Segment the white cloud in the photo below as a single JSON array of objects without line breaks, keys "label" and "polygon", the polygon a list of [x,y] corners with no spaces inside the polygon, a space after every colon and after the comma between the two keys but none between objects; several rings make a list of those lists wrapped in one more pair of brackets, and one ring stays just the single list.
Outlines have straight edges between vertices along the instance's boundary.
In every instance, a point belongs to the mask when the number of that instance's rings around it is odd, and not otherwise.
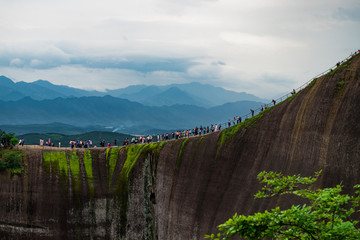
[{"label": "white cloud", "polygon": [[11,59],[10,62],[10,66],[15,67],[23,67],[24,65],[24,61],[19,58],[13,58],[15,59]]},{"label": "white cloud", "polygon": [[222,39],[230,43],[238,44],[239,45],[243,45],[243,47],[248,47],[265,49],[266,50],[270,49],[277,50],[290,47],[297,48],[302,46],[303,45],[299,42],[292,40],[281,38],[275,36],[257,35],[247,33],[237,32],[225,32],[221,34]]}]

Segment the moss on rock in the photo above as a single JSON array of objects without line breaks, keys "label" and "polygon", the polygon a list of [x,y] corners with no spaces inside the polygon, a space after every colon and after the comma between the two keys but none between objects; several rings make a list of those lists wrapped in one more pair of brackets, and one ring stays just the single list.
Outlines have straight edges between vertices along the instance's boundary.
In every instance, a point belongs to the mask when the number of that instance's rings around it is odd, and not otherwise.
[{"label": "moss on rock", "polygon": [[83,161],[85,169],[87,179],[89,190],[91,197],[94,197],[94,183],[93,174],[92,161],[92,157],[90,151],[91,150],[86,150],[88,151],[84,151]]},{"label": "moss on rock", "polygon": [[[122,147],[118,147],[120,148],[112,148],[110,152],[110,156],[109,157],[107,162],[106,160],[108,172],[108,190],[110,190],[110,188],[113,176],[118,159],[119,152]],[[107,154],[109,153],[107,149]]]},{"label": "moss on rock", "polygon": [[69,153],[69,162],[71,174],[72,183],[74,192],[75,194],[79,194],[81,185],[80,166],[79,158],[76,151],[74,151]]}]

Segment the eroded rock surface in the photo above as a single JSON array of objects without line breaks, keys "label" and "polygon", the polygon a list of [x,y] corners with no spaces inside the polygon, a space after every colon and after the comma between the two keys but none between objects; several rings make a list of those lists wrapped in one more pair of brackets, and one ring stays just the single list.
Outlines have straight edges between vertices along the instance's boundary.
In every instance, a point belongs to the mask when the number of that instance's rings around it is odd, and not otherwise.
[{"label": "eroded rock surface", "polygon": [[322,168],[323,173],[318,185],[322,187],[333,186],[342,182],[346,191],[351,191],[353,185],[360,183],[360,111],[358,107],[360,100],[360,54],[334,71],[320,78],[313,84],[297,94],[293,99],[284,102],[266,112],[253,123],[238,129],[235,133],[224,138],[225,132],[218,132],[202,136],[156,144],[140,145],[124,148],[98,149],[70,151],[34,147],[25,149],[25,171],[22,176],[11,176],[7,171],[0,174],[0,239],[202,239],[204,235],[216,231],[216,226],[222,223],[236,213],[247,214],[271,208],[277,205],[286,207],[297,199],[280,198],[268,200],[254,200],[253,196],[259,188],[256,177],[259,172],[265,170],[280,171],[286,174],[311,175]]}]

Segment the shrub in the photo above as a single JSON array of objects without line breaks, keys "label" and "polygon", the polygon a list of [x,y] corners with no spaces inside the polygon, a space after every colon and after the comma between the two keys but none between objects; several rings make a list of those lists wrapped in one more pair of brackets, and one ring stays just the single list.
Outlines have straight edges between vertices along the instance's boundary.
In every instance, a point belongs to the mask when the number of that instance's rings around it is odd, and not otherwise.
[{"label": "shrub", "polygon": [[0,171],[3,171],[7,169],[10,169],[12,174],[21,174],[23,170],[23,165],[21,161],[23,154],[21,151],[2,151],[0,157]]}]

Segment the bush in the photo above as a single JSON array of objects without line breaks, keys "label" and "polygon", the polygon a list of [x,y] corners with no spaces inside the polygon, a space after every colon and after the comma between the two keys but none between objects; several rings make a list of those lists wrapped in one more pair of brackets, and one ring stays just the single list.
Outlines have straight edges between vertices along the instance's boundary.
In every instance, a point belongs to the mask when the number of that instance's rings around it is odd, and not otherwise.
[{"label": "bush", "polygon": [[263,172],[259,173],[258,178],[260,182],[264,184],[263,188],[254,196],[257,198],[268,198],[288,194],[307,200],[308,204],[298,205],[292,205],[290,209],[283,210],[278,207],[262,213],[257,213],[248,216],[236,214],[223,224],[218,226],[219,234],[206,235],[205,238],[216,240],[230,239],[236,235],[245,239],[319,239],[323,240],[334,239],[360,239],[360,231],[357,227],[358,223],[351,215],[359,212],[360,200],[360,185],[355,185],[355,195],[341,194],[343,186],[341,184],[331,188],[315,189],[314,184],[319,177],[322,171],[315,173],[314,177],[302,177],[299,175],[289,176],[285,176],[280,173],[270,172]]},{"label": "bush", "polygon": [[11,146],[13,146],[17,145],[19,141],[16,137],[12,137],[10,141]]},{"label": "bush", "polygon": [[2,151],[0,155],[0,171],[3,171],[7,169],[10,169],[12,174],[21,174],[23,170],[23,165],[21,162],[22,157],[23,155],[21,151]]},{"label": "bush", "polygon": [[[3,131],[0,128],[0,140],[1,142],[0,147],[8,148],[14,146],[18,143],[18,139],[13,136],[16,134],[12,133],[7,133]],[[16,143],[15,141],[16,138]]]}]

